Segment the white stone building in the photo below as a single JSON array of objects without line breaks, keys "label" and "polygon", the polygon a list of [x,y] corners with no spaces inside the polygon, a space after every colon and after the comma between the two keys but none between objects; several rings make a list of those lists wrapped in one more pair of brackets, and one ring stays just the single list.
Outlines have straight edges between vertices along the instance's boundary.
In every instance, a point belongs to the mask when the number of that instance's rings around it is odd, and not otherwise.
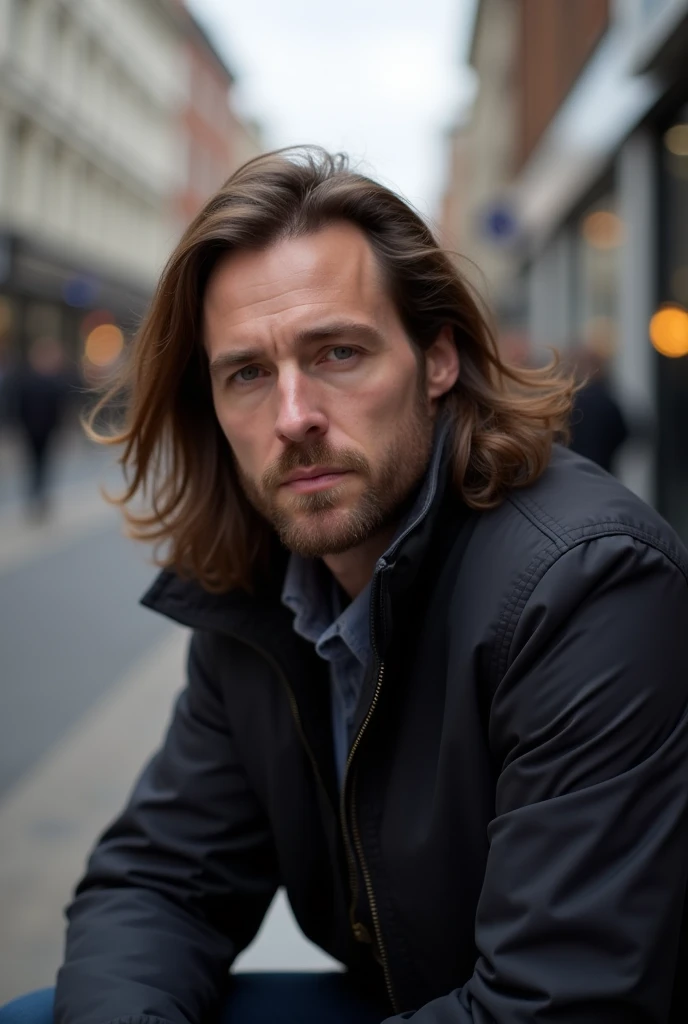
[{"label": "white stone building", "polygon": [[188,86],[184,44],[184,20],[172,0],[0,0],[0,352],[15,351],[38,333],[60,334],[76,353],[79,318],[89,307],[104,306],[121,322],[139,315],[180,227],[172,200],[182,187],[188,166],[179,121]]}]

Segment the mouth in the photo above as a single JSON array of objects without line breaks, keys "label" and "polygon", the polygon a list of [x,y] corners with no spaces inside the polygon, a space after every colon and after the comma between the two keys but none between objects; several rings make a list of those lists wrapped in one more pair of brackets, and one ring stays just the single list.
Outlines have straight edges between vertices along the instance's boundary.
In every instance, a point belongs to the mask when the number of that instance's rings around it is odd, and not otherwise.
[{"label": "mouth", "polygon": [[346,476],[350,475],[350,471],[337,470],[326,467],[305,467],[294,471],[283,483],[282,486],[296,493],[309,493],[335,486],[343,480]]}]

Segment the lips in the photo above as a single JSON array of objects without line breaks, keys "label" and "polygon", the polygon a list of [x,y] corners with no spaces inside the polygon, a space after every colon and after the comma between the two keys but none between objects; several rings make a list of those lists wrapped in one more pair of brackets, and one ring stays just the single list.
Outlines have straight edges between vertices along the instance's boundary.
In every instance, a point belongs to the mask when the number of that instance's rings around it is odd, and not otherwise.
[{"label": "lips", "polygon": [[311,480],[318,477],[341,474],[347,471],[336,468],[318,466],[314,467],[303,467],[296,470],[287,476],[283,482],[286,484],[301,480]]},{"label": "lips", "polygon": [[282,486],[292,492],[303,495],[325,490],[335,487],[342,481],[343,477],[351,475],[349,470],[332,469],[328,467],[308,467],[296,470],[283,482]]}]

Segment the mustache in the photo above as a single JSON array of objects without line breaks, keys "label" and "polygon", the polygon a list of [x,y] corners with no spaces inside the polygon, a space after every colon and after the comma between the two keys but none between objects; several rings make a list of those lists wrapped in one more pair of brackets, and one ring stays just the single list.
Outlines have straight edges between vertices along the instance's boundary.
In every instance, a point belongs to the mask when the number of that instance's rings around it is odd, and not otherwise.
[{"label": "mustache", "polygon": [[321,439],[306,445],[294,445],[284,451],[271,467],[267,469],[261,478],[261,484],[266,491],[275,490],[281,485],[285,476],[297,469],[317,465],[326,465],[342,471],[353,471],[367,476],[370,472],[369,464],[366,458],[359,453],[350,449],[335,449]]}]

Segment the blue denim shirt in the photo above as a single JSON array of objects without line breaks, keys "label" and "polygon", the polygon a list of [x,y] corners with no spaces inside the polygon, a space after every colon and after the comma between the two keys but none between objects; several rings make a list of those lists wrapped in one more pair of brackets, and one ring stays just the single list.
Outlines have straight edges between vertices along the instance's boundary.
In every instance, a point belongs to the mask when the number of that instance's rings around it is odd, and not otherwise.
[{"label": "blue denim shirt", "polygon": [[[336,769],[340,789],[352,740],[353,723],[358,702],[372,657],[370,634],[370,583],[348,605],[341,589],[321,559],[309,559],[291,553],[282,592],[282,603],[295,614],[293,626],[296,633],[314,644],[317,654],[330,664],[332,723]],[[432,457],[423,485],[412,508],[399,527],[388,551],[403,532],[417,519],[430,491],[434,493],[446,430],[438,429]]]}]

